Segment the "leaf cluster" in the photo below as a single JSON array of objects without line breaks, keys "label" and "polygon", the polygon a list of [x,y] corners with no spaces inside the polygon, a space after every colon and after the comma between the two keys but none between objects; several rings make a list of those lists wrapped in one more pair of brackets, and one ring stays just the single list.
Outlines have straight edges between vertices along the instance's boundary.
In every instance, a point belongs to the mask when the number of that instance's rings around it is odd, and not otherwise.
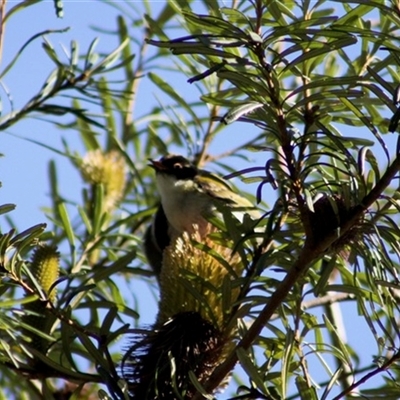
[{"label": "leaf cluster", "polygon": [[[237,345],[199,391],[209,397],[239,363],[241,368],[227,394],[237,399],[340,399],[351,393],[360,396],[398,398],[399,326],[399,216],[398,173],[400,166],[398,135],[398,89],[400,12],[396,1],[313,1],[291,2],[260,0],[223,2],[168,1],[153,11],[151,2],[144,2],[143,9],[130,2],[99,4],[116,9],[121,14],[116,21],[117,48],[104,55],[96,52],[96,39],[83,54],[75,40],[62,57],[50,42],[51,31],[44,31],[28,39],[20,52],[36,40],[43,40],[43,48],[55,67],[41,88],[24,106],[0,118],[1,130],[16,126],[23,119],[40,116],[58,128],[79,133],[79,145],[63,134],[60,148],[49,147],[45,137],[40,142],[27,139],[52,151],[56,159],[48,162],[51,203],[45,210],[49,226],[42,224],[19,231],[9,216],[15,205],[4,204],[0,209],[4,222],[0,239],[1,283],[0,353],[3,397],[12,391],[11,382],[17,382],[24,397],[54,399],[61,391],[88,398],[100,388],[101,398],[127,398],[126,390],[116,366],[122,349],[114,344],[130,331],[129,324],[140,324],[142,293],[136,288],[144,282],[149,293],[157,293],[155,280],[147,265],[141,248],[142,236],[157,206],[156,188],[146,160],[173,151],[190,156],[197,165],[221,171],[254,185],[253,198],[264,214],[252,239],[258,243],[253,250],[230,215],[225,216],[226,231],[246,265],[246,272],[232,282],[240,291],[232,319],[237,326]],[[41,241],[57,247],[61,254],[61,277],[56,281],[57,301],[50,301],[30,270],[31,253]],[[26,304],[40,300],[54,321],[49,332],[41,332],[24,322],[28,314],[36,315]],[[81,176],[76,193],[65,189],[56,164],[59,155],[70,159],[72,169]],[[354,306],[355,317],[341,329],[343,304]],[[33,348],[32,332],[49,344],[44,351]],[[372,338],[375,348],[357,349],[360,336]],[[0,72],[1,79],[18,63],[19,53]],[[14,12],[30,12],[24,2],[9,11],[5,24]],[[90,178],[90,170],[103,177],[113,175],[113,182]],[[100,169],[113,163],[120,165],[119,172]],[[77,386],[59,385],[57,379],[74,382]],[[154,102],[148,101],[150,92],[156,93]],[[118,195],[109,200],[117,185]]]}]

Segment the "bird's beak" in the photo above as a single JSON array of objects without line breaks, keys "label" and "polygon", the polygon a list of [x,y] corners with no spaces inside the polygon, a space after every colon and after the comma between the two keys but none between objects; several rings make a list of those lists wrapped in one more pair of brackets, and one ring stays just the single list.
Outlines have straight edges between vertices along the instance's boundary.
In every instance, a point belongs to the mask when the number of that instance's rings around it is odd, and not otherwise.
[{"label": "bird's beak", "polygon": [[153,168],[156,172],[160,172],[165,170],[165,167],[161,161],[154,160],[152,159],[148,159],[149,163],[148,165]]}]

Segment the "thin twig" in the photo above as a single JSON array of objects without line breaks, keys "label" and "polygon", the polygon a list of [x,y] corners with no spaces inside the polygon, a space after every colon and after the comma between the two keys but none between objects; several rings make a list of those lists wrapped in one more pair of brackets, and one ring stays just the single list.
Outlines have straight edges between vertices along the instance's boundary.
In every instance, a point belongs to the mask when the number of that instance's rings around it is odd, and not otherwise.
[{"label": "thin twig", "polygon": [[400,352],[398,352],[395,354],[381,366],[368,373],[361,378],[361,379],[356,382],[355,382],[343,391],[337,396],[332,399],[333,400],[339,400],[351,393],[362,384],[366,382],[373,377],[381,373],[386,371],[396,362],[400,360]]},{"label": "thin twig", "polygon": [[3,46],[4,40],[5,26],[4,19],[6,11],[5,10],[6,4],[6,0],[1,0],[0,3],[0,66],[1,64],[3,52]]}]

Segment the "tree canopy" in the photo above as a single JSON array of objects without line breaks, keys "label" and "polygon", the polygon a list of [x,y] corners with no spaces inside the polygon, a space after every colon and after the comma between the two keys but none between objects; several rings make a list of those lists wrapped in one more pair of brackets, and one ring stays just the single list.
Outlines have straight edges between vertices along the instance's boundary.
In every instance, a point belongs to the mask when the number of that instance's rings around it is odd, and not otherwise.
[{"label": "tree canopy", "polygon": [[[36,189],[50,194],[49,203],[41,212],[43,222],[31,227],[12,221],[19,208],[5,199],[1,207],[0,391],[2,398],[37,399],[117,399],[140,398],[132,392],[147,379],[162,379],[168,389],[153,392],[150,399],[341,399],[349,396],[366,399],[400,398],[399,228],[400,18],[400,3],[394,0],[302,1],[255,0],[203,1],[180,0],[160,2],[97,2],[99,7],[119,14],[111,33],[97,19],[91,43],[85,50],[75,40],[62,53],[52,41],[51,23],[26,41],[9,62],[1,64],[2,104],[6,105],[0,119],[0,131],[17,133],[21,122],[35,118],[61,138],[58,145],[50,144],[45,130],[39,140],[25,135],[19,140],[48,149],[48,185]],[[151,269],[143,251],[143,237],[159,206],[159,196],[148,160],[170,153],[181,153],[199,167],[215,172],[236,184],[235,190],[250,200],[260,213],[239,222],[229,210],[220,210],[224,218],[211,218],[212,232],[206,239],[184,235],[166,252],[160,277]],[[6,81],[28,47],[39,42],[54,68],[25,104],[14,106]],[[34,17],[39,1],[0,2],[2,46],[13,39],[5,29],[20,12]],[[179,339],[193,338],[203,327],[207,333],[207,345],[189,341],[181,360],[174,354]],[[61,158],[70,160],[70,168],[80,181],[63,182],[58,165]],[[145,306],[161,297],[160,312],[149,325]],[[98,36],[112,38],[117,45],[106,53],[98,50]],[[69,11],[61,1],[54,1],[56,19]],[[169,321],[173,321],[176,337],[167,330]],[[188,315],[182,323],[180,311],[201,313]],[[129,371],[124,371],[124,354],[130,361]],[[166,348],[164,359],[157,354]],[[160,363],[171,365],[166,371]]]}]

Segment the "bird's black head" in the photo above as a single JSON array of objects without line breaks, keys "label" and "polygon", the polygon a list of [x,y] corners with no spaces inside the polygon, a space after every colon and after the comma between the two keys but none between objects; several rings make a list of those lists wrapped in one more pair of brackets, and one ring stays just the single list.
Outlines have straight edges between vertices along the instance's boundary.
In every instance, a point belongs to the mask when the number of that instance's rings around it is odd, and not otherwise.
[{"label": "bird's black head", "polygon": [[175,176],[178,180],[193,179],[197,175],[198,171],[196,167],[188,160],[182,156],[178,155],[174,155],[170,154],[163,157],[158,161],[150,159],[150,166],[155,169],[156,173],[160,173],[167,174]]}]

